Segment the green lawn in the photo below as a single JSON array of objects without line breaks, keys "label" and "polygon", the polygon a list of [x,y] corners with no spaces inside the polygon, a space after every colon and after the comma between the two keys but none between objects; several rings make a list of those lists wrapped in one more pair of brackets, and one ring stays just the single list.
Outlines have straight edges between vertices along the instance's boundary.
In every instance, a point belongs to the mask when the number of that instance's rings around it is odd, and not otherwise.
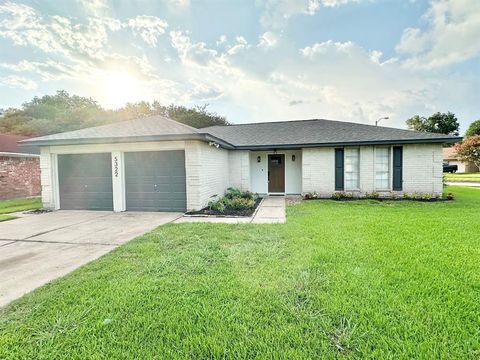
[{"label": "green lawn", "polygon": [[475,172],[477,173],[446,173],[445,175],[445,179],[450,182],[456,182],[454,181],[461,182],[480,182],[480,172]]},{"label": "green lawn", "polygon": [[66,277],[40,289],[12,304],[0,313],[0,358],[223,358],[396,358],[480,358],[480,189],[452,187],[446,190],[456,194],[456,201],[439,203],[362,201],[338,202],[329,200],[303,202],[288,208],[288,222],[284,225],[248,225],[188,224],[166,225],[123,246]]},{"label": "green lawn", "polygon": [[15,216],[5,215],[14,212],[24,211],[41,208],[42,207],[41,198],[19,198],[21,199],[4,200],[0,200],[0,222],[7,220],[15,219]]}]

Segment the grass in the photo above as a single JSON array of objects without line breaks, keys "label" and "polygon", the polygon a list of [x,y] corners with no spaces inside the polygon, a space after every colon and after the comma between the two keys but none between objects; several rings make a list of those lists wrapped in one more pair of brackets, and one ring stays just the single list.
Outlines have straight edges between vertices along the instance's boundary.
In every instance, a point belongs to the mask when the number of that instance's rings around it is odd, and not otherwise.
[{"label": "grass", "polygon": [[0,201],[0,222],[15,219],[15,216],[7,215],[6,214],[22,211],[37,209],[42,207],[41,198],[19,198],[21,199],[4,200]]},{"label": "grass", "polygon": [[480,172],[476,172],[474,173],[446,173],[445,175],[445,179],[450,182],[480,182]]},{"label": "grass", "polygon": [[4,221],[11,220],[15,219],[16,217],[8,215],[1,215],[0,213],[0,222]]},{"label": "grass", "polygon": [[41,198],[18,198],[20,199],[4,200],[0,201],[0,214],[6,214],[16,212],[42,208]]},{"label": "grass", "polygon": [[480,358],[480,221],[480,189],[452,187],[445,190],[456,193],[456,201],[435,203],[362,201],[340,202],[328,200],[304,202],[288,207],[288,222],[284,225],[173,224],[164,226],[129,243],[67,276],[37,290],[0,311],[0,359],[93,358],[318,358]]}]

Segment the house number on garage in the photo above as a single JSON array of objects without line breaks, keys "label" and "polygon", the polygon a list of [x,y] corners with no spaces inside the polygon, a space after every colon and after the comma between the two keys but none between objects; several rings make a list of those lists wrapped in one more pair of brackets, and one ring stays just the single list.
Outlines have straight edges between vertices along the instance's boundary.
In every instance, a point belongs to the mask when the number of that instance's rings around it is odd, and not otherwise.
[{"label": "house number on garage", "polygon": [[114,176],[117,177],[118,177],[118,158],[116,155],[114,158]]}]

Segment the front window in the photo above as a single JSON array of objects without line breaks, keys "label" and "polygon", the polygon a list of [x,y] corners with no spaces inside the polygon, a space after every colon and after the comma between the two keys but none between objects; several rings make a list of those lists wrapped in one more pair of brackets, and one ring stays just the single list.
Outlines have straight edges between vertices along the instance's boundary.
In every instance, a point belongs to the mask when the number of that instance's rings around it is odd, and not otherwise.
[{"label": "front window", "polygon": [[378,190],[388,190],[390,187],[390,148],[376,148],[375,155],[375,188]]},{"label": "front window", "polygon": [[357,148],[345,148],[345,153],[344,157],[345,161],[345,190],[357,190],[360,188],[359,181],[359,172],[360,168],[359,149]]}]

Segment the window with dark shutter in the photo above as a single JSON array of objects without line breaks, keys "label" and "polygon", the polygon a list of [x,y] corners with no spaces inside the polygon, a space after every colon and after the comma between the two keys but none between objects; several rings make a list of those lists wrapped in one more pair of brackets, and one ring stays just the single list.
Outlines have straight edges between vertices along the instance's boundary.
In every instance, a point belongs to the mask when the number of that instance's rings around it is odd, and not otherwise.
[{"label": "window with dark shutter", "polygon": [[393,190],[396,191],[400,191],[402,190],[403,174],[403,148],[400,146],[395,146],[397,147],[393,147]]},{"label": "window with dark shutter", "polygon": [[338,191],[343,191],[344,189],[344,149],[342,148],[339,148],[335,149],[335,190]]}]

